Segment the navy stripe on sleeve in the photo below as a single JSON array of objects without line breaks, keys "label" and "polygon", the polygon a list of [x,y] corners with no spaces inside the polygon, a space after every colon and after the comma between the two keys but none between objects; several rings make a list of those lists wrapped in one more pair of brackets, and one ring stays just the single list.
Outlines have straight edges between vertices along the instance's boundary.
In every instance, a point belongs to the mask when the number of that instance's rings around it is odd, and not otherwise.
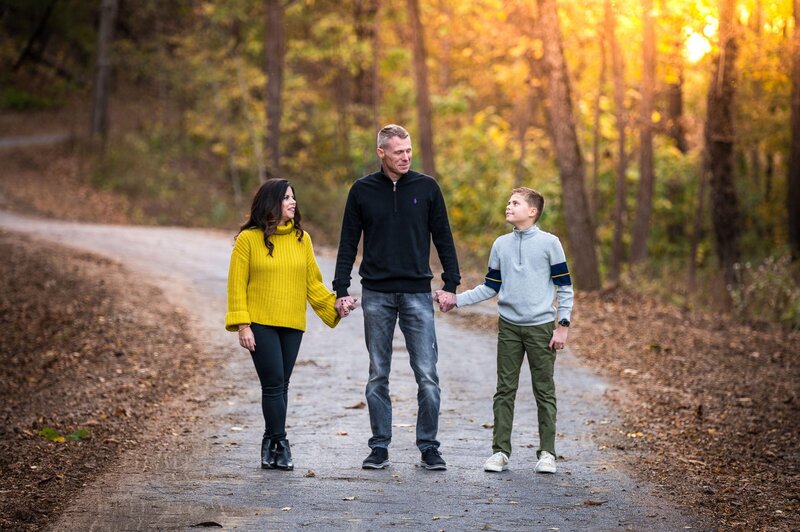
[{"label": "navy stripe on sleeve", "polygon": [[566,262],[562,262],[562,263],[551,265],[551,277],[555,285],[560,286],[567,286],[572,284],[571,279]]},{"label": "navy stripe on sleeve", "polygon": [[499,292],[502,282],[501,274],[500,270],[493,269],[489,268],[487,273],[485,277],[485,285],[492,289],[496,292]]}]

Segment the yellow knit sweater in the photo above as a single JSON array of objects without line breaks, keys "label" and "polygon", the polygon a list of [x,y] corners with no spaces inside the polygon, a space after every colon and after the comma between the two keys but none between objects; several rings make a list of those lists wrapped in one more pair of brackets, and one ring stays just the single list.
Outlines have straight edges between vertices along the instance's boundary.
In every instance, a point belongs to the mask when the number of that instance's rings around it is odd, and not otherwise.
[{"label": "yellow knit sweater", "polygon": [[264,232],[256,227],[241,232],[237,237],[231,257],[228,281],[228,308],[226,316],[226,330],[237,331],[238,325],[251,323],[305,330],[306,326],[306,300],[328,327],[335,327],[341,319],[334,307],[336,296],[324,286],[321,273],[315,258],[310,236],[305,232],[301,243],[294,231],[293,222],[289,221],[287,225],[279,226],[270,239],[274,246],[273,255],[269,256],[264,240]]}]

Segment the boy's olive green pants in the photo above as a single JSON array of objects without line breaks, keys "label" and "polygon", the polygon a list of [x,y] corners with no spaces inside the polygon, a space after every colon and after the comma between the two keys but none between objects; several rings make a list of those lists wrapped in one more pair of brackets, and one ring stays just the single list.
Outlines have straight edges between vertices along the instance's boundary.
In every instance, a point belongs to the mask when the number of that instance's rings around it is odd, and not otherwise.
[{"label": "boy's olive green pants", "polygon": [[541,451],[546,451],[557,457],[555,450],[556,416],[557,411],[554,378],[553,380],[556,352],[548,347],[555,327],[554,322],[535,326],[518,326],[512,324],[500,318],[499,325],[497,352],[497,388],[493,401],[494,420],[493,439],[493,453],[502,452],[511,456],[511,435],[513,423],[515,402],[518,386],[521,366],[526,353],[532,377],[532,386],[537,408],[540,445],[537,454],[537,458]]}]

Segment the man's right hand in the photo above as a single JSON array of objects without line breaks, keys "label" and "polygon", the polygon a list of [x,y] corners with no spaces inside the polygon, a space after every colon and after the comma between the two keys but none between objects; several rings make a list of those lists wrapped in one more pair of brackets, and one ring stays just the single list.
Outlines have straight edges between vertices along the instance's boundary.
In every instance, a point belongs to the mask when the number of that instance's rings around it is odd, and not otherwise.
[{"label": "man's right hand", "polygon": [[338,298],[335,303],[335,308],[338,312],[341,317],[345,317],[349,315],[350,311],[355,309],[356,307],[357,298],[354,298],[348,295],[343,297]]},{"label": "man's right hand", "polygon": [[441,311],[445,313],[451,310],[456,307],[456,295],[453,293],[445,291],[440,289],[435,292],[434,300],[439,303],[440,312]]}]

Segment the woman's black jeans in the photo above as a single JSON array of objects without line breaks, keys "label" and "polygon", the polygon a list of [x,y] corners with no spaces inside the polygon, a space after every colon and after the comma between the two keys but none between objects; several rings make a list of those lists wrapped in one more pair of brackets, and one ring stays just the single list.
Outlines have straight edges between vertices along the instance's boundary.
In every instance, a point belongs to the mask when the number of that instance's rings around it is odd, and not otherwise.
[{"label": "woman's black jeans", "polygon": [[266,428],[265,433],[273,443],[286,438],[285,424],[288,400],[288,390],[290,379],[300,347],[303,331],[289,328],[268,326],[252,323],[251,327],[255,338],[255,350],[251,355],[262,387],[262,409]]}]

